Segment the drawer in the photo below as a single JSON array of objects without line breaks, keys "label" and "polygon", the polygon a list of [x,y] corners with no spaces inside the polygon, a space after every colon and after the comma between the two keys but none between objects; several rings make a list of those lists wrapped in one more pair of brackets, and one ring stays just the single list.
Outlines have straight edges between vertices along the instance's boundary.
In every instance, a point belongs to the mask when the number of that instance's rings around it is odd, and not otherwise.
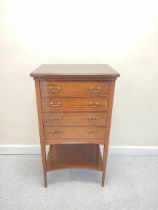
[{"label": "drawer", "polygon": [[51,126],[48,126],[44,127],[44,134],[45,138],[78,138],[104,138],[105,136],[105,127],[90,126],[78,127],[71,127],[63,126],[59,127],[55,126],[56,127]]},{"label": "drawer", "polygon": [[98,96],[99,97],[108,96],[109,94],[110,86],[110,82],[106,81],[108,82],[63,82],[45,81],[41,81],[40,83],[41,95],[42,97],[49,96],[55,96],[78,97],[94,97]]},{"label": "drawer", "polygon": [[45,111],[82,111],[106,111],[107,109],[108,103],[108,99],[106,98],[58,98],[50,97],[48,98],[42,98],[42,110]]},{"label": "drawer", "polygon": [[94,113],[96,112],[88,113],[84,112],[86,113],[43,113],[43,121],[44,125],[50,125],[54,126],[61,125],[100,125],[105,126],[106,124],[107,114],[106,112]]}]

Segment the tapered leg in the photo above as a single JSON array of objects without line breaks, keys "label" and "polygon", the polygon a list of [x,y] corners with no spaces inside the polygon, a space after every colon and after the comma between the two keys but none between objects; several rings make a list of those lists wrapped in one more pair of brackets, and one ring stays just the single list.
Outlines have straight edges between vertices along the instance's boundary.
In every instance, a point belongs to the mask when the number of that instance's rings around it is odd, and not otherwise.
[{"label": "tapered leg", "polygon": [[109,139],[110,135],[110,133],[111,119],[112,113],[113,99],[114,95],[114,91],[115,81],[112,81],[111,83],[110,92],[108,106],[107,119],[107,123],[105,129],[105,139],[103,153],[102,169],[102,186],[104,186],[106,171],[107,158],[108,152]]},{"label": "tapered leg", "polygon": [[40,138],[41,150],[42,166],[43,166],[44,182],[44,186],[47,187],[47,172],[46,157],[46,152],[44,140],[44,133],[43,129],[44,129],[42,118],[42,112],[41,107],[42,107],[41,103],[40,92],[40,84],[38,80],[35,80],[36,94],[37,107],[39,123]]},{"label": "tapered leg", "polygon": [[102,187],[104,186],[106,171],[107,156],[108,150],[105,146],[104,144],[103,155],[102,168]]},{"label": "tapered leg", "polygon": [[[44,182],[44,186],[47,187],[47,173],[46,160],[46,156],[45,147],[43,148],[41,148],[41,152],[42,150],[41,154],[43,169]],[[44,151],[44,152],[43,153],[43,151]]]}]

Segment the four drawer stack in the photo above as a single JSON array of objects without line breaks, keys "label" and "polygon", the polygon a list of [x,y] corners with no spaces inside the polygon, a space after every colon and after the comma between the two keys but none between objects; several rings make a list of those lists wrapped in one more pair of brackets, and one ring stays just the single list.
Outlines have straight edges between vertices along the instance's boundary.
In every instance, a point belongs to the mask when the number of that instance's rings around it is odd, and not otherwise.
[{"label": "four drawer stack", "polygon": [[108,101],[110,89],[110,82],[61,82],[45,81],[41,81],[40,86],[42,102],[42,110],[44,129],[44,136],[46,144],[60,143],[71,142],[89,142],[99,144],[103,144],[105,135],[105,128],[107,116],[108,105]]}]

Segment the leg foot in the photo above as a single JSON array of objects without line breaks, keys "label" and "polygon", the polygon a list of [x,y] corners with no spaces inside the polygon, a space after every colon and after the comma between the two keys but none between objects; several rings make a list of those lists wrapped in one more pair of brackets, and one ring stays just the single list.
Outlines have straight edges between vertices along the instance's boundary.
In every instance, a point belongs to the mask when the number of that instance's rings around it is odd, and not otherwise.
[{"label": "leg foot", "polygon": [[47,168],[46,157],[45,148],[44,146],[44,151],[42,155],[41,153],[42,162],[43,170],[44,182],[44,186],[47,187]]},{"label": "leg foot", "polygon": [[103,156],[102,165],[102,187],[104,186],[106,171],[107,157],[107,152],[108,154],[107,147],[104,146]]},{"label": "leg foot", "polygon": [[103,171],[102,174],[102,187],[104,187],[105,177],[105,171]]},{"label": "leg foot", "polygon": [[44,187],[47,188],[47,172],[44,172]]}]

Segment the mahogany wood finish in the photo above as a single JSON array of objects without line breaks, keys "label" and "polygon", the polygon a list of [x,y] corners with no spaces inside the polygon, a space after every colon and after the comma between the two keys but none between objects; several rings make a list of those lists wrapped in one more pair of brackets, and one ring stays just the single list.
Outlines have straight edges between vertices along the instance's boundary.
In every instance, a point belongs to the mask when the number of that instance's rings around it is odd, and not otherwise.
[{"label": "mahogany wood finish", "polygon": [[[102,170],[102,186],[104,186],[109,141],[112,110],[114,91],[115,81],[119,74],[106,64],[43,64],[38,69],[31,73],[31,76],[35,79],[36,94],[40,136],[41,150],[44,178],[44,184],[47,188],[47,172],[49,171],[66,168],[84,168],[98,170]],[[101,158],[99,144],[104,144],[103,158]],[[46,152],[45,145],[50,145],[49,151],[46,158]]]}]

